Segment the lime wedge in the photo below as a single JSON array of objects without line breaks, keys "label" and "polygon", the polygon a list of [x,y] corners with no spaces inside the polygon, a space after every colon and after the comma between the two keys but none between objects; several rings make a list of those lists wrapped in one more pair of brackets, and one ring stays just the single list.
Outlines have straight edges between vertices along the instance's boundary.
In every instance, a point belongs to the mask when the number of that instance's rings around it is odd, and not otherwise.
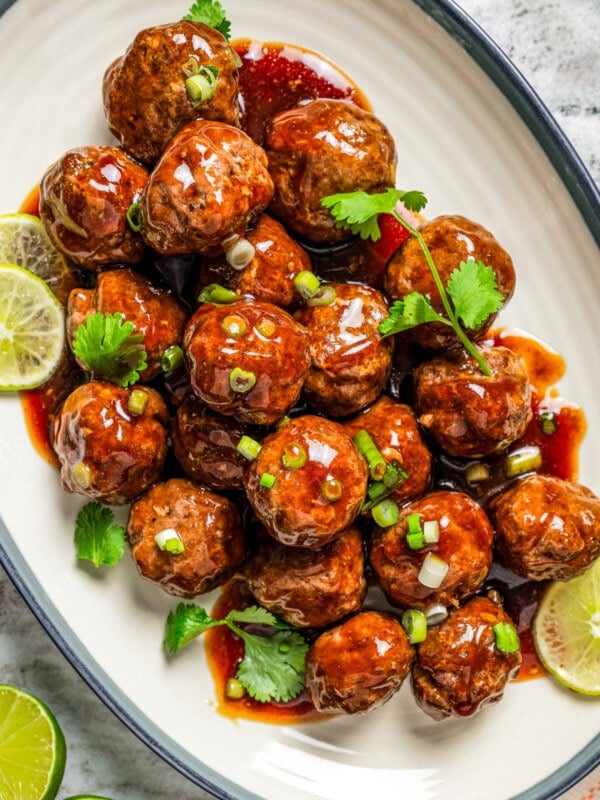
[{"label": "lime wedge", "polygon": [[14,686],[0,685],[0,797],[4,800],[52,800],[56,797],[64,772],[66,760],[66,746],[63,734],[53,714],[43,702]]},{"label": "lime wedge", "polygon": [[64,337],[64,314],[62,306],[44,281],[25,269],[13,264],[0,263],[0,391],[10,391],[36,387],[48,380],[59,365],[63,353]]},{"label": "lime wedge", "polygon": [[61,302],[65,303],[69,292],[75,285],[74,277],[64,257],[55,248],[47,234],[42,222],[38,217],[23,213],[0,215],[0,262],[14,263],[27,269],[46,281]]},{"label": "lime wedge", "polygon": [[532,629],[535,647],[545,668],[563,684],[574,691],[590,695],[600,695],[600,559],[597,559],[583,574],[567,582],[556,582],[551,584],[543,596],[537,610]]}]

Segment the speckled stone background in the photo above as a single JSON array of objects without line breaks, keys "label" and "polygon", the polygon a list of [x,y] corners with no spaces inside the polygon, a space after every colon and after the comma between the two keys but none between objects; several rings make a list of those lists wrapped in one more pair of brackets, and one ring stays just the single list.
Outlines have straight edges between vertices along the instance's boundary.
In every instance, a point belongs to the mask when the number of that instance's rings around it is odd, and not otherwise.
[{"label": "speckled stone background", "polygon": [[[69,744],[69,754],[66,774],[59,797],[85,792],[104,795],[120,800],[200,800],[209,796],[183,778],[144,747],[102,704],[68,664],[41,628],[0,568],[0,674],[2,682],[14,683],[44,698],[59,718]],[[600,182],[600,0],[462,0],[462,5],[513,60],[550,109],[573,143],[596,182]],[[600,770],[566,795],[571,800],[589,800],[600,797]]]}]

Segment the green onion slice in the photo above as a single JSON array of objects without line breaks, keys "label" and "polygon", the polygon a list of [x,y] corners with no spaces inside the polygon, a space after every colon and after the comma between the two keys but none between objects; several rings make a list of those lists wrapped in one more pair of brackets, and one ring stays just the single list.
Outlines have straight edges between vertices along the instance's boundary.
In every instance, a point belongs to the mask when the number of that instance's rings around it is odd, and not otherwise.
[{"label": "green onion slice", "polygon": [[185,550],[185,546],[178,532],[172,528],[167,528],[157,533],[154,538],[156,543],[160,550],[175,555],[183,553]]},{"label": "green onion slice", "polygon": [[163,352],[161,359],[161,369],[166,373],[172,372],[182,364],[183,360],[183,351],[179,345],[172,345]]},{"label": "green onion slice", "polygon": [[126,217],[129,227],[133,232],[137,233],[141,230],[143,222],[141,211],[140,202],[135,200],[128,208],[126,213]]},{"label": "green onion slice", "polygon": [[275,485],[276,481],[276,476],[268,472],[264,472],[261,476],[259,482],[262,487],[270,489]]},{"label": "green onion slice", "polygon": [[551,435],[556,432],[557,428],[556,414],[551,411],[544,411],[539,415],[542,432],[546,435]]},{"label": "green onion slice", "polygon": [[330,305],[336,300],[336,291],[334,287],[330,285],[321,285],[314,295],[313,295],[306,300],[308,306],[317,307],[321,307]]},{"label": "green onion slice", "polygon": [[234,367],[229,374],[229,385],[232,390],[237,393],[245,393],[251,390],[256,383],[257,379],[254,372],[245,370],[239,367]]},{"label": "green onion slice", "polygon": [[343,493],[343,486],[342,482],[335,478],[331,477],[324,481],[321,487],[321,493],[324,499],[328,502],[334,502],[340,499]]},{"label": "green onion slice", "polygon": [[442,559],[437,556],[432,552],[428,552],[424,559],[416,579],[424,586],[429,588],[436,589],[440,587],[449,570],[449,565]]},{"label": "green onion slice", "polygon": [[519,651],[520,647],[520,643],[519,636],[515,627],[511,623],[499,622],[492,627],[494,635],[496,647],[499,651],[505,654],[511,654]]},{"label": "green onion slice", "polygon": [[236,314],[229,314],[222,319],[221,327],[226,333],[233,338],[238,339],[242,337],[247,332],[248,326],[245,319]]},{"label": "green onion slice", "polygon": [[192,102],[199,104],[205,103],[213,97],[215,93],[217,82],[217,77],[215,73],[216,68],[209,66],[202,66],[199,70],[188,77],[185,82],[185,86],[188,97]]},{"label": "green onion slice", "polygon": [[410,643],[415,644],[422,642],[427,638],[427,620],[425,614],[421,611],[417,609],[408,609],[403,612],[401,619],[401,623],[408,636]]},{"label": "green onion slice", "polygon": [[236,447],[237,451],[248,460],[251,461],[255,460],[258,456],[261,449],[261,445],[258,441],[247,435],[242,435]]},{"label": "green onion slice", "polygon": [[307,454],[305,449],[301,444],[294,442],[285,445],[282,453],[281,460],[284,467],[294,470],[302,468],[306,464],[307,458]]},{"label": "green onion slice", "polygon": [[197,298],[197,303],[230,304],[240,299],[236,292],[221,285],[217,284],[209,284],[203,288]]},{"label": "green onion slice", "polygon": [[382,455],[368,431],[364,429],[360,429],[353,437],[354,444],[367,461],[369,468],[370,477],[376,481],[381,481],[385,475],[386,469],[386,463]]},{"label": "green onion slice", "polygon": [[308,270],[301,270],[295,277],[293,282],[296,290],[305,300],[307,300],[315,296],[321,285],[318,277]]},{"label": "green onion slice", "polygon": [[507,455],[504,461],[504,472],[507,478],[514,477],[540,468],[542,464],[542,456],[540,447],[531,445],[533,446],[525,446]]},{"label": "green onion slice", "polygon": [[399,517],[399,507],[393,500],[386,498],[375,505],[372,509],[372,517],[377,526],[381,528],[390,527],[396,523]]},{"label": "green onion slice", "polygon": [[129,397],[127,407],[129,412],[135,416],[139,416],[144,413],[149,397],[148,393],[144,390],[139,388],[134,388]]}]

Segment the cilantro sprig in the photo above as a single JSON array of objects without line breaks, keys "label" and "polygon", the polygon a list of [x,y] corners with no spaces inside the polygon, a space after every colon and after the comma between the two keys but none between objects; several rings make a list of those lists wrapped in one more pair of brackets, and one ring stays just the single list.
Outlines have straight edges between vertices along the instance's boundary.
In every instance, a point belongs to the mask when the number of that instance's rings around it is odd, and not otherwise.
[{"label": "cilantro sprig", "polygon": [[115,383],[124,387],[139,381],[139,373],[147,368],[147,354],[143,345],[143,335],[135,332],[135,327],[131,321],[125,321],[121,313],[108,314],[98,312],[87,317],[86,321],[78,326],[74,336],[72,347],[74,353],[92,375]]},{"label": "cilantro sprig", "polygon": [[[303,690],[308,644],[304,638],[266,609],[256,606],[251,606],[242,610],[232,610],[223,619],[217,620],[210,617],[204,609],[193,604],[180,604],[168,615],[163,645],[167,653],[175,653],[199,635],[216,626],[226,626],[242,640],[244,645],[244,655],[239,665],[236,677],[251,697],[261,702],[272,700],[286,702],[298,696]],[[237,623],[265,625],[276,630],[273,635],[261,635],[250,632]]]},{"label": "cilantro sprig", "polygon": [[187,20],[201,22],[217,30],[228,40],[230,39],[231,22],[226,18],[226,12],[217,0],[196,0],[182,19]]},{"label": "cilantro sprig", "polygon": [[397,206],[400,201],[409,211],[420,212],[427,203],[424,193],[391,188],[381,193],[371,194],[361,191],[331,195],[320,200],[323,206],[329,208],[337,227],[346,228],[366,239],[378,240],[382,235],[377,221],[379,214],[390,213],[417,241],[423,253],[440,296],[445,315],[438,313],[433,307],[429,298],[422,293],[412,292],[390,307],[390,316],[380,323],[379,332],[385,337],[431,322],[438,322],[452,327],[459,341],[476,361],[484,374],[491,375],[491,370],[482,355],[465,333],[463,326],[471,330],[479,328],[491,314],[496,313],[503,305],[504,299],[497,286],[494,270],[480,261],[462,261],[444,286],[430,251],[421,233],[398,213]]},{"label": "cilantro sprig", "polygon": [[103,565],[112,566],[119,562],[125,553],[125,531],[123,527],[114,523],[114,514],[109,508],[97,502],[90,502],[83,506],[76,519],[75,534],[76,555],[79,559],[91,561],[97,568]]}]

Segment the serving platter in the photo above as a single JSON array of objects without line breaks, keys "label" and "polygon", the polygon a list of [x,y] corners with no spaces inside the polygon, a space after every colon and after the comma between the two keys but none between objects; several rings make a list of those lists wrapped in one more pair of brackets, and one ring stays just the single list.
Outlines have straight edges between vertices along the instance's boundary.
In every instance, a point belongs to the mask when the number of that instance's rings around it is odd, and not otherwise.
[{"label": "serving platter", "polygon": [[[574,695],[546,679],[510,685],[502,703],[471,720],[434,723],[415,707],[408,685],[388,705],[363,717],[280,727],[225,717],[217,712],[212,681],[199,642],[170,662],[161,651],[164,620],[175,601],[138,579],[130,562],[100,574],[75,563],[72,541],[73,521],[84,500],[62,494],[55,471],[37,456],[28,439],[18,397],[0,400],[1,559],[13,580],[62,651],[99,695],[137,735],[184,774],[219,797],[303,800],[314,798],[362,797],[376,789],[379,797],[509,800],[540,800],[555,797],[600,761],[598,701]],[[600,347],[595,309],[600,298],[600,277],[597,270],[600,203],[595,187],[545,110],[491,43],[449,2],[382,0],[366,4],[353,0],[230,0],[226,3],[235,36],[296,43],[324,53],[357,81],[397,141],[399,186],[424,190],[429,198],[428,214],[462,213],[489,227],[514,258],[518,281],[516,294],[500,321],[532,330],[565,356],[569,368],[559,390],[586,408],[589,426],[580,461],[580,480],[600,492],[600,470],[595,457],[600,441],[600,407],[589,365],[597,363]],[[3,106],[11,111],[1,130],[0,212],[15,211],[50,162],[71,146],[111,141],[102,114],[100,88],[103,71],[142,27],[178,19],[187,8],[152,0],[88,2],[21,0],[0,7],[0,64],[3,76]]]}]

